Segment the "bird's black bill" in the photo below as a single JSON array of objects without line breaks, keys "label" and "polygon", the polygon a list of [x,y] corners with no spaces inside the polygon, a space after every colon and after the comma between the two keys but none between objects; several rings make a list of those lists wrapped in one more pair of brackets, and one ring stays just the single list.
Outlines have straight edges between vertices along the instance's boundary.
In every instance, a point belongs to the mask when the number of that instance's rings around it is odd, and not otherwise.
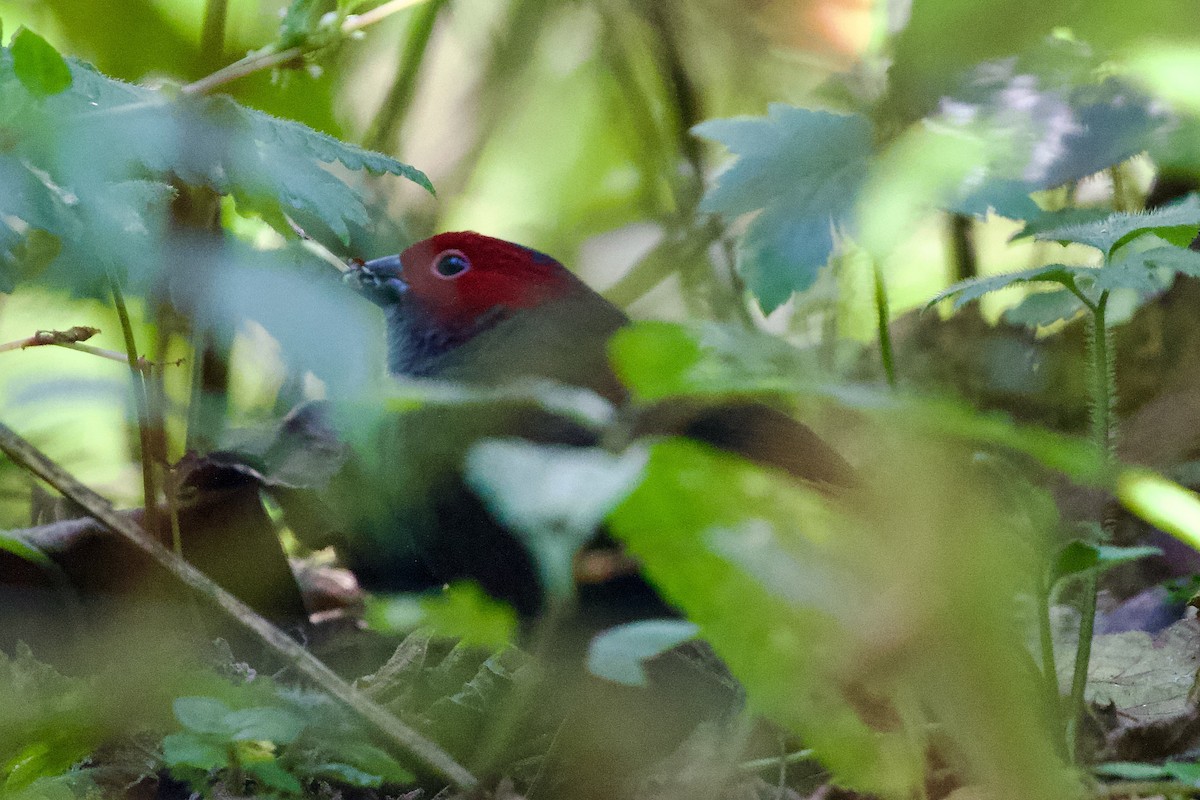
[{"label": "bird's black bill", "polygon": [[398,254],[369,261],[349,274],[349,279],[361,293],[377,305],[386,306],[400,301],[408,290],[408,284],[400,277],[402,265]]}]

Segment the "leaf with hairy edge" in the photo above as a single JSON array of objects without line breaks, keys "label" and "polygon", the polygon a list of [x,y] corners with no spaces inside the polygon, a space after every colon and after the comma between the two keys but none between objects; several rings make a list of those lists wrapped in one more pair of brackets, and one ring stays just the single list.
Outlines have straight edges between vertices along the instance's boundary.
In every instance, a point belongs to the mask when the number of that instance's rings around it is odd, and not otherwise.
[{"label": "leaf with hairy edge", "polygon": [[1004,320],[1010,324],[1024,326],[1030,328],[1037,328],[1072,320],[1085,310],[1085,306],[1078,296],[1065,288],[1050,291],[1030,293],[1016,306],[1006,310],[1003,315]]},{"label": "leaf with hairy edge", "polygon": [[1084,244],[1098,249],[1108,258],[1116,249],[1137,237],[1152,233],[1168,240],[1173,244],[1188,244],[1200,228],[1200,196],[1193,194],[1174,203],[1143,213],[1114,213],[1103,219],[1067,225],[1037,232],[1035,238],[1045,241],[1055,241],[1062,244],[1075,243]]},{"label": "leaf with hairy edge", "polygon": [[[187,97],[167,89],[151,89],[111,80],[79,61],[65,59],[69,86],[53,95],[31,96],[21,72],[20,48],[0,49],[0,122],[6,133],[6,149],[0,156],[0,218],[5,219],[0,241],[0,288],[35,278],[45,284],[65,286],[77,294],[97,295],[108,272],[135,279],[135,291],[162,269],[180,269],[185,260],[163,257],[169,231],[166,221],[174,181],[233,197],[244,211],[257,213],[287,237],[294,237],[286,218],[293,217],[319,240],[346,242],[371,220],[360,193],[343,177],[341,169],[402,176],[432,191],[428,178],[417,169],[389,157],[342,142],[292,121],[282,120],[242,106],[225,96]],[[44,272],[24,263],[20,235],[26,228],[41,230],[59,239],[61,251]]]},{"label": "leaf with hairy edge", "polygon": [[987,277],[970,279],[954,284],[941,292],[926,304],[927,309],[948,298],[953,298],[953,308],[957,310],[968,303],[979,299],[987,294],[1016,284],[1036,282],[1058,283],[1069,289],[1079,287],[1080,282],[1092,282],[1098,273],[1098,269],[1058,264],[1052,264],[1026,270]]},{"label": "leaf with hairy edge", "polygon": [[872,154],[873,127],[865,117],[830,113],[772,103],[765,118],[711,119],[692,128],[695,135],[724,144],[737,158],[720,176],[701,202],[700,210],[732,218],[756,212],[738,246],[738,269],[765,312],[770,313],[796,292],[809,289],[833,249],[835,228],[847,227]]}]

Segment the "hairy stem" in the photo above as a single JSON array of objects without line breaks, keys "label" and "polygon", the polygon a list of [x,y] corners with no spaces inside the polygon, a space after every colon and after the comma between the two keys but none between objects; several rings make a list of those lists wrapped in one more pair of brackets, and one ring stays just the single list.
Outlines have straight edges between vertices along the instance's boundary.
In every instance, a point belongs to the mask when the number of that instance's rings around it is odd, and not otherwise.
[{"label": "hairy stem", "polygon": [[468,792],[478,785],[477,779],[436,744],[406,725],[384,708],[364,696],[296,642],[191,565],[145,534],[142,528],[128,518],[116,513],[109,502],[82,484],[31,444],[4,425],[0,423],[0,451],[80,506],[105,527],[124,538],[215,608],[226,614],[265,645],[270,652],[283,659],[423,765],[428,771],[460,789]]},{"label": "hairy stem", "polygon": [[[1106,319],[1108,293],[1104,292],[1090,310],[1088,334],[1088,354],[1092,376],[1090,391],[1090,431],[1093,442],[1104,461],[1109,464],[1114,458],[1115,427],[1114,404],[1114,373],[1113,354]],[[1078,759],[1080,755],[1079,728],[1085,708],[1085,694],[1094,630],[1098,584],[1096,570],[1090,570],[1083,579],[1080,626],[1072,679],[1068,723],[1068,744],[1072,755]],[[1111,519],[1101,520],[1105,538],[1111,533]]]},{"label": "hairy stem", "polygon": [[140,459],[143,486],[146,527],[155,537],[160,533],[157,505],[157,493],[154,472],[154,448],[152,442],[148,404],[144,375],[141,368],[132,326],[123,294],[115,277],[109,272],[108,281],[124,339],[128,364],[131,372],[133,391],[138,420]]}]

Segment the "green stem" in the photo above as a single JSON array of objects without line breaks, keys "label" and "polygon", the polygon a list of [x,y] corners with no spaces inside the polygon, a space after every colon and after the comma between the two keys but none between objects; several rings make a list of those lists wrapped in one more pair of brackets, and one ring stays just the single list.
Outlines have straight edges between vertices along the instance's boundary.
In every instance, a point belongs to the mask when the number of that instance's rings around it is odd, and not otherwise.
[{"label": "green stem", "polygon": [[[1090,309],[1088,345],[1090,366],[1092,371],[1091,390],[1091,418],[1090,431],[1093,442],[1105,463],[1111,463],[1114,457],[1113,446],[1115,440],[1114,393],[1114,373],[1113,356],[1106,319],[1107,290]],[[1071,753],[1077,760],[1080,756],[1079,728],[1085,708],[1085,693],[1094,631],[1098,584],[1096,571],[1091,570],[1084,577],[1079,636],[1072,679],[1068,723],[1068,743]],[[1102,520],[1103,529],[1106,536],[1110,533],[1111,521]]]},{"label": "green stem", "polygon": [[882,363],[889,386],[895,388],[897,383],[892,344],[888,322],[890,317],[886,288],[883,278],[882,271],[877,263],[873,263],[874,291],[874,297],[876,308],[878,333]]},{"label": "green stem", "polygon": [[394,81],[365,138],[365,147],[375,150],[386,150],[392,137],[401,128],[410,108],[416,85],[416,80],[428,46],[435,23],[447,0],[430,0],[415,11],[409,27],[407,41]]},{"label": "green stem", "polygon": [[1054,651],[1050,612],[1050,603],[1052,587],[1052,581],[1048,574],[1039,580],[1036,591],[1041,667],[1046,689],[1047,699],[1052,717],[1055,721],[1055,730],[1061,730],[1062,710],[1056,661]]},{"label": "green stem", "polygon": [[201,35],[201,49],[202,57],[207,64],[220,64],[223,60],[228,4],[228,0],[207,0]]},{"label": "green stem", "polygon": [[158,536],[160,532],[157,508],[157,492],[154,477],[153,453],[148,404],[145,383],[132,326],[125,301],[117,281],[110,271],[108,279],[124,340],[127,358],[131,373],[138,421],[141,471],[143,483],[145,529],[153,536]]},{"label": "green stem", "polygon": [[1125,212],[1129,211],[1131,205],[1128,201],[1127,194],[1127,183],[1125,179],[1125,174],[1121,164],[1115,164],[1108,169],[1113,186],[1113,198],[1112,200],[1113,210],[1117,212]]},{"label": "green stem", "polygon": [[[247,56],[205,77],[181,87],[180,92],[184,95],[204,95],[219,87],[261,71],[292,62],[307,53],[326,45],[325,41],[313,44],[291,47],[281,51],[267,49]],[[366,12],[348,17],[339,28],[344,36],[372,25],[397,12],[428,0],[390,0]]]}]

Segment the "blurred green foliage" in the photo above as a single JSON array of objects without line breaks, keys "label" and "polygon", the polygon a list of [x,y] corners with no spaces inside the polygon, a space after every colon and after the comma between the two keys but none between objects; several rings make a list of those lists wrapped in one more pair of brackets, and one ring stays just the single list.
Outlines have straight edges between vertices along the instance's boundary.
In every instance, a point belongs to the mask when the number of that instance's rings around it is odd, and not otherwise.
[{"label": "blurred green foliage", "polygon": [[[1078,792],[1078,776],[1065,766],[1062,711],[1043,701],[1055,666],[1030,660],[1013,598],[1039,596],[1051,555],[1064,575],[1125,557],[1094,542],[1061,556],[1056,509],[1021,473],[1049,468],[1085,484],[1112,486],[1114,476],[1092,446],[937,394],[899,361],[900,393],[878,388],[877,353],[859,339],[876,313],[885,351],[892,316],[952,296],[954,308],[1018,284],[1055,282],[1062,290],[1004,296],[1010,322],[1050,333],[1112,292],[1128,294],[1127,317],[1200,267],[1187,244],[1200,225],[1195,196],[1141,215],[1156,169],[1200,180],[1199,31],[1184,0],[1157,0],[1132,12],[1128,4],[942,0],[865,4],[861,16],[836,17],[829,2],[462,0],[417,4],[354,35],[341,29],[380,3],[0,0],[7,46],[0,56],[0,345],[44,329],[94,323],[119,361],[128,335],[156,365],[129,390],[125,366],[47,347],[0,353],[0,418],[32,433],[79,475],[134,504],[139,459],[165,476],[182,451],[219,441],[221,428],[277,417],[300,399],[334,396],[368,441],[381,414],[521,401],[556,410],[615,438],[620,421],[611,406],[563,389],[527,389],[517,398],[456,387],[396,388],[382,378],[380,320],[339,285],[329,261],[389,254],[433,230],[472,227],[552,252],[646,321],[614,341],[613,364],[638,401],[762,397],[813,416],[865,475],[851,502],[836,502],[747,463],[675,440],[622,454],[487,441],[471,451],[468,482],[526,542],[553,586],[570,596],[572,558],[603,517],[746,687],[750,706],[801,737],[840,784],[894,798],[923,792],[929,752],[996,796],[1059,798]],[[408,780],[404,767],[356,736],[318,700],[266,684],[232,689],[207,677],[153,676],[127,729],[103,678],[64,677],[25,653],[0,661],[0,715],[22,708],[21,731],[0,727],[0,774],[10,795],[85,796],[91,774],[71,768],[112,738],[150,732],[155,760],[197,786],[242,771],[284,795],[326,778],[361,788]],[[501,653],[482,662],[456,652],[432,678],[421,660],[393,661],[397,709],[419,709],[429,730],[477,725],[515,673],[504,661],[514,617],[465,583],[420,606],[423,624]],[[1141,474],[1125,473],[1118,486],[1134,511],[1185,538],[1196,529],[1194,496]],[[642,659],[693,632],[667,623],[601,649],[603,669],[636,684]],[[27,478],[0,461],[0,514],[7,528],[24,522]],[[292,49],[304,52],[203,92],[194,81]],[[121,332],[111,305],[115,285],[128,293],[133,321]],[[153,400],[137,420],[132,395]],[[1000,382],[1013,364],[988,364]]]}]

